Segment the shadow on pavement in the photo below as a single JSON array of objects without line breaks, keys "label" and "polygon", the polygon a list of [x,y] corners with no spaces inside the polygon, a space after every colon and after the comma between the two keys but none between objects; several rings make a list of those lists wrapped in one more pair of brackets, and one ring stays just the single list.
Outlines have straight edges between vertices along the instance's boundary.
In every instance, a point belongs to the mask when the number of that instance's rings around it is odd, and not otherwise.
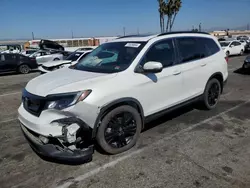
[{"label": "shadow on pavement", "polygon": [[239,74],[244,75],[250,75],[250,69],[246,69],[240,68],[236,70],[233,72]]}]

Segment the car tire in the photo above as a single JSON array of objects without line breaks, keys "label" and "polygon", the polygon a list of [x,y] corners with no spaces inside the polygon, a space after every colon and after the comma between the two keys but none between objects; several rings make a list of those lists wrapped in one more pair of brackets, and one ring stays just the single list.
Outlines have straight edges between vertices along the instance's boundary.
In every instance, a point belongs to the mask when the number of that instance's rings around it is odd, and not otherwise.
[{"label": "car tire", "polygon": [[244,50],[241,50],[240,55],[240,56],[244,55]]},{"label": "car tire", "polygon": [[61,59],[58,58],[56,58],[52,61],[57,61]]},{"label": "car tire", "polygon": [[28,74],[30,71],[31,70],[29,66],[25,64],[23,64],[18,67],[18,72],[22,74]]},{"label": "car tire", "polygon": [[228,50],[226,53],[227,58],[228,57],[230,56],[230,52]]},{"label": "car tire", "polygon": [[218,79],[214,78],[210,80],[209,80],[206,86],[204,93],[202,97],[202,106],[204,110],[211,110],[215,108],[220,98],[221,93],[222,89],[222,87]]},{"label": "car tire", "polygon": [[247,69],[248,67],[246,63],[245,62],[242,66],[242,69]]},{"label": "car tire", "polygon": [[[142,126],[142,122],[141,117],[138,111],[134,108],[130,106],[126,105],[122,106],[120,106],[116,108],[115,108],[106,114],[102,120],[100,125],[97,131],[97,134],[96,139],[98,144],[101,148],[103,150],[107,153],[112,154],[116,154],[121,153],[133,147],[136,143],[139,137],[141,130]],[[130,118],[126,120],[126,116]],[[125,119],[120,119],[123,118]]]}]

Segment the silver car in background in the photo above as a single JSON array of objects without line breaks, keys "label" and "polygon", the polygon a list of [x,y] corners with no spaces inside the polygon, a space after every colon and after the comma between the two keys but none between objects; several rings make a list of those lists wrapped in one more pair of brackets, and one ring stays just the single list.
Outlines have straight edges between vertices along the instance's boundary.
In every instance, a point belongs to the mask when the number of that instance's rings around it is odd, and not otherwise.
[{"label": "silver car in background", "polygon": [[66,56],[65,60],[51,61],[44,63],[38,67],[38,68],[42,74],[45,73],[51,72],[58,69],[66,67],[68,67],[75,64],[79,61],[85,57],[90,53],[93,51],[91,50],[87,50],[89,51],[76,51],[72,53],[67,57]]},{"label": "silver car in background", "polygon": [[64,56],[63,54],[55,51],[56,52],[52,51],[40,50],[30,55],[29,57],[35,57],[36,59],[37,64],[39,65],[49,61],[63,60]]}]

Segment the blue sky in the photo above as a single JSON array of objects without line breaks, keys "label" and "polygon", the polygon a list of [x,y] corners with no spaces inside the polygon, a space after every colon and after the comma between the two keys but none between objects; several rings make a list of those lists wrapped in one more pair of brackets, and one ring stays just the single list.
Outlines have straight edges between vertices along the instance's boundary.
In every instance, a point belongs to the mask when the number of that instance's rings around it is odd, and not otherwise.
[{"label": "blue sky", "polygon": [[[35,37],[46,38],[60,38],[64,37],[71,38],[71,29],[76,37],[91,36],[111,36],[123,34],[123,27],[126,27],[126,33],[136,33],[138,28],[140,33],[151,32],[159,32],[159,22],[158,5],[157,0],[40,0],[0,0],[0,12],[1,18],[0,39],[5,39],[30,38],[33,30]],[[184,30],[191,29],[193,25],[197,25],[201,22],[203,28],[222,27],[230,28],[247,25],[250,21],[250,0],[183,0],[183,6],[176,19],[174,30]]]}]

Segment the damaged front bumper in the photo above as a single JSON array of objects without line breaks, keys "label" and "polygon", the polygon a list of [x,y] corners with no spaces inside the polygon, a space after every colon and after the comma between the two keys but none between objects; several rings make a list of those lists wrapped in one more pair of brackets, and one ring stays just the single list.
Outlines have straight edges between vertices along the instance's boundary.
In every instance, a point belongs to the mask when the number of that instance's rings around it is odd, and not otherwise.
[{"label": "damaged front bumper", "polygon": [[[57,138],[52,137],[48,137],[48,143],[44,143],[38,136],[42,136],[32,131],[27,128],[21,123],[21,129],[25,137],[29,143],[31,147],[36,153],[42,157],[45,157],[50,160],[53,159],[53,161],[57,162],[68,163],[80,164],[85,163],[92,161],[92,156],[94,152],[94,148],[93,144],[89,144],[89,145],[84,147],[84,148],[79,149],[75,148],[76,149],[70,149],[67,147],[65,147],[61,144],[60,143]],[[57,141],[59,142],[54,142]]]}]

